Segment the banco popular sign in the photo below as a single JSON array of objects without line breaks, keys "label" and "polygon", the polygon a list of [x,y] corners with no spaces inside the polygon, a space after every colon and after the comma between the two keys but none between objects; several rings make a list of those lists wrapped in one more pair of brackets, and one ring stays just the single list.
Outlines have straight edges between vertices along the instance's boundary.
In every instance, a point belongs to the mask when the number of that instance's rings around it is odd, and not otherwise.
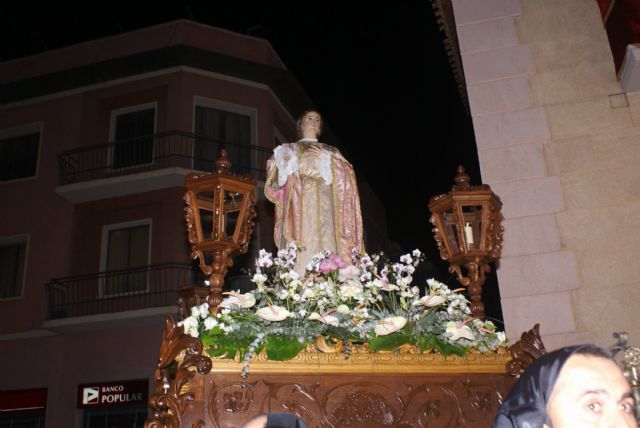
[{"label": "banco popular sign", "polygon": [[146,403],[148,395],[148,382],[145,378],[144,380],[106,382],[78,385],[78,408],[102,407],[128,405],[133,404]]}]

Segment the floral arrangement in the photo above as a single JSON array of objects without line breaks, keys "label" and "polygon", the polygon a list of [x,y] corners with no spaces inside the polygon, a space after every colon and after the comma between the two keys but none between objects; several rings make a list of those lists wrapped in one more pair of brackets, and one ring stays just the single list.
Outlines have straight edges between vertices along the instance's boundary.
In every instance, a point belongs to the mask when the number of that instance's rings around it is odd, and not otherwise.
[{"label": "floral arrangement", "polygon": [[339,256],[324,253],[313,256],[302,277],[294,268],[300,248],[293,242],[288,248],[278,252],[276,257],[264,250],[260,251],[252,281],[257,285],[256,289],[248,293],[228,292],[214,317],[210,315],[207,303],[191,308],[191,315],[179,323],[192,337],[199,337],[210,356],[220,358],[234,358],[238,355],[244,360],[243,377],[247,376],[249,362],[253,355],[265,349],[267,359],[284,361],[294,357],[321,337],[331,341],[342,340],[345,358],[349,357],[353,345],[365,345],[373,351],[394,349],[405,344],[415,345],[420,351],[435,350],[445,355],[463,355],[472,349],[482,352],[489,352],[506,345],[505,333],[497,331],[493,322],[471,318],[468,299],[457,290],[451,290],[444,284],[433,279],[426,280],[425,294],[421,295],[419,287],[411,285],[416,267],[424,257],[419,250],[403,255],[398,263],[392,263],[383,255],[353,254],[349,264]]}]

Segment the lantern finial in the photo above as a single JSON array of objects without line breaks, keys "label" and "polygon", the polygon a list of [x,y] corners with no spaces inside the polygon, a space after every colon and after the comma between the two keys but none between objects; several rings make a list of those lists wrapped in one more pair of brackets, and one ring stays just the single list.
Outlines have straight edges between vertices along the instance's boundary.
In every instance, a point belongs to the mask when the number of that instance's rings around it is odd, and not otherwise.
[{"label": "lantern finial", "polygon": [[470,187],[470,178],[468,174],[466,174],[464,166],[459,165],[457,169],[458,174],[453,181],[457,184],[453,186],[453,190],[468,190]]},{"label": "lantern finial", "polygon": [[215,162],[215,169],[218,174],[225,174],[229,173],[229,170],[231,166],[231,162],[228,158],[226,149],[221,148],[218,153],[218,158]]}]

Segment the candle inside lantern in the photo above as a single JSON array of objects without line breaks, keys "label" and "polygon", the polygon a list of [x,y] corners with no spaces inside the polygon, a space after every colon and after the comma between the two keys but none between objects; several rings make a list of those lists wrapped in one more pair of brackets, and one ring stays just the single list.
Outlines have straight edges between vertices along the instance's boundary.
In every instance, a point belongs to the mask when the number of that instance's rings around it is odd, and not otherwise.
[{"label": "candle inside lantern", "polygon": [[470,223],[466,223],[464,228],[465,236],[467,243],[469,246],[474,244],[473,233],[472,226],[471,228]]}]

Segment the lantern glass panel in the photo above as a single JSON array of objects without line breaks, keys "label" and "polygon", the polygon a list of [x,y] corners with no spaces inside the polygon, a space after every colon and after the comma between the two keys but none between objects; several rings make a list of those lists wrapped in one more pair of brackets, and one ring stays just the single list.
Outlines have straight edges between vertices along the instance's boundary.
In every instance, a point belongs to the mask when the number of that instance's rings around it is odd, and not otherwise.
[{"label": "lantern glass panel", "polygon": [[482,213],[483,209],[482,205],[462,205],[463,219],[463,223],[464,231],[463,236],[469,251],[478,251],[482,250],[482,230],[483,226],[482,219]]},{"label": "lantern glass panel", "polygon": [[202,232],[202,236],[201,239],[212,239],[214,230],[213,223],[214,225],[213,210],[213,192],[201,192],[197,194],[197,206],[200,219],[200,224]]},{"label": "lantern glass panel", "polygon": [[451,249],[452,254],[449,256],[454,256],[460,252],[459,233],[457,220],[455,215],[452,210],[443,213],[442,217],[444,225],[444,229],[445,239],[449,242]]},{"label": "lantern glass panel", "polygon": [[233,239],[237,224],[244,195],[241,193],[224,190],[224,216],[223,225],[225,238],[229,239]]}]

